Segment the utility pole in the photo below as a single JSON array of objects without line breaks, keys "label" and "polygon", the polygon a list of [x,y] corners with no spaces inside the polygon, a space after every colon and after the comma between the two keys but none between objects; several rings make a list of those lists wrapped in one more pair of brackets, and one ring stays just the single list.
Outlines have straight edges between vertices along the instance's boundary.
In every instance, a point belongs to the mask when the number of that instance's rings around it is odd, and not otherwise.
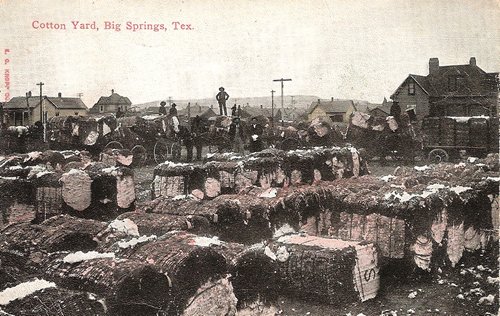
[{"label": "utility pole", "polygon": [[271,109],[272,111],[271,116],[272,114],[271,126],[274,127],[274,93],[277,91],[271,90],[272,100],[272,105]]},{"label": "utility pole", "polygon": [[272,81],[278,82],[277,81],[281,82],[281,100],[282,114],[283,116],[284,110],[284,104],[283,95],[284,81],[292,81],[292,79],[286,79],[280,78],[282,79],[276,79]]},{"label": "utility pole", "polygon": [[30,93],[28,92],[26,92],[26,102],[28,114],[28,125],[31,125],[30,118],[30,114],[29,99]]},{"label": "utility pole", "polygon": [[294,103],[294,96],[291,96],[291,107],[293,107]]},{"label": "utility pole", "polygon": [[83,95],[83,93],[77,93],[77,96],[81,99]]},{"label": "utility pole", "polygon": [[36,84],[36,85],[40,86],[40,120],[43,125],[43,137],[45,143],[46,141],[46,123],[44,118],[43,107],[43,103],[42,88],[44,84],[45,83],[41,82]]},{"label": "utility pole", "polygon": [[35,84],[40,87],[40,122],[42,123],[44,122],[43,117],[43,109],[42,102],[43,98],[42,93],[42,86],[45,84],[42,82]]}]

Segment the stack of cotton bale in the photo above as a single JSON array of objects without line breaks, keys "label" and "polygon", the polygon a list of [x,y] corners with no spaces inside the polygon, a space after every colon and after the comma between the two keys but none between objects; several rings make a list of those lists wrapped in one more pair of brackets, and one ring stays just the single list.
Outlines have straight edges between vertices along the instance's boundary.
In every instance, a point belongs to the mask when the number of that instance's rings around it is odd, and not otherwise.
[{"label": "stack of cotton bale", "polygon": [[258,188],[248,191],[246,195],[223,195],[209,202],[198,200],[179,200],[174,203],[161,198],[152,211],[176,214],[182,210],[182,215],[201,215],[206,216],[222,239],[231,240],[231,235],[240,237],[242,242],[247,242],[247,232],[261,230],[263,237],[287,224],[296,231],[301,230],[311,235],[326,236],[349,240],[374,242],[379,247],[381,256],[388,258],[410,258],[420,267],[427,270],[434,266],[448,265],[455,266],[465,251],[486,250],[491,244],[491,239],[496,237],[494,228],[498,226],[498,170],[498,160],[493,156],[483,160],[457,164],[443,164],[410,168],[398,168],[394,175],[381,178],[366,176],[340,179],[311,185],[265,190]]},{"label": "stack of cotton bale", "polygon": [[135,189],[132,169],[124,167],[111,167],[98,163],[89,163],[83,164],[75,162],[70,165],[75,167],[65,171],[60,168],[53,169],[49,164],[23,167],[19,166],[13,166],[3,169],[0,184],[4,188],[2,192],[1,207],[3,224],[23,221],[42,220],[58,214],[67,213],[81,217],[94,218],[111,218],[122,212],[130,210],[134,207],[135,197]]},{"label": "stack of cotton bale", "polygon": [[210,199],[222,194],[238,193],[255,186],[265,189],[295,185],[310,184],[319,180],[329,181],[340,178],[355,177],[368,173],[366,164],[356,149],[351,147],[349,148],[318,148],[307,150],[299,150],[286,152],[274,149],[266,150],[243,157],[223,154],[209,156],[209,161],[202,166],[169,162],[162,163],[155,168],[153,183],[153,199],[160,196],[171,197],[191,194],[200,199]]},{"label": "stack of cotton bale", "polygon": [[[202,237],[179,231],[159,236],[140,237],[138,227],[131,220],[115,220],[109,223],[66,216],[57,216],[37,224],[24,223],[10,226],[2,231],[0,243],[1,272],[14,271],[19,279],[37,281],[31,285],[32,292],[23,294],[23,285],[5,290],[18,292],[16,304],[10,305],[8,309],[27,316],[31,311],[23,311],[30,306],[30,296],[34,291],[52,288],[50,292],[39,292],[40,297],[52,302],[52,294],[68,294],[57,299],[62,311],[70,312],[75,308],[100,315],[99,306],[109,315],[156,315],[160,314],[177,315],[198,315],[205,313],[216,315],[234,315],[236,311],[236,300],[228,274],[228,262],[223,254],[210,247],[212,241],[218,243],[216,238]],[[73,299],[81,294],[88,294],[87,299],[82,298],[80,306]],[[43,279],[33,280],[35,275]],[[2,297],[8,297],[7,293],[2,293]],[[1,301],[2,306],[10,303]]]},{"label": "stack of cotton bale", "polygon": [[[158,232],[163,232],[161,221],[164,215],[167,219],[179,221],[179,225],[183,227],[187,227],[189,231],[207,234],[214,234],[218,236],[223,240],[247,243],[249,244],[261,241],[271,237],[272,233],[269,220],[269,213],[270,205],[266,204],[265,199],[246,195],[222,195],[210,201],[197,199],[188,197],[183,199],[170,199],[162,197],[154,200],[141,207],[133,218],[150,218],[147,222],[151,223],[151,227],[158,227]],[[167,227],[172,225],[164,222],[163,226]]]},{"label": "stack of cotton bale", "polygon": [[24,154],[13,154],[4,156],[0,156],[0,175],[5,176],[16,176],[16,172],[22,173],[21,169],[32,166],[40,165],[44,165],[49,168],[60,169],[64,169],[68,165],[74,165],[79,163],[83,165],[90,162],[90,157],[88,153],[84,151],[70,150],[57,151],[53,150],[47,150],[42,152],[38,151],[35,151]]}]

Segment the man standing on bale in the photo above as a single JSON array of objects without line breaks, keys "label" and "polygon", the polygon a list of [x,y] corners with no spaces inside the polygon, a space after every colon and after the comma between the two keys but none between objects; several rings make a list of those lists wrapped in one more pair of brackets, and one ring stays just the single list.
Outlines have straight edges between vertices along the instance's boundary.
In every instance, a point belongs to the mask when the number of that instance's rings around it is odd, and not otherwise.
[{"label": "man standing on bale", "polygon": [[169,115],[177,117],[177,113],[176,104],[174,103],[173,102],[169,111]]},{"label": "man standing on bale", "polygon": [[165,105],[166,107],[166,103],[167,102],[163,101],[161,103],[160,101],[159,115],[167,115],[167,111]]},{"label": "man standing on bale", "polygon": [[244,142],[244,132],[242,127],[240,124],[240,119],[239,117],[235,117],[230,125],[229,130],[229,135],[232,146],[232,151],[236,153],[244,154],[244,150],[243,146]]},{"label": "man standing on bale", "polygon": [[218,101],[220,111],[220,115],[225,115],[227,116],[226,102],[229,98],[229,96],[225,91],[223,87],[221,87],[219,88],[219,92],[216,96],[216,100]]},{"label": "man standing on bale", "polygon": [[262,150],[263,148],[263,144],[261,138],[261,137],[263,133],[263,128],[258,122],[256,118],[252,118],[251,123],[249,130],[249,134],[251,135],[249,148],[250,152],[257,152]]}]

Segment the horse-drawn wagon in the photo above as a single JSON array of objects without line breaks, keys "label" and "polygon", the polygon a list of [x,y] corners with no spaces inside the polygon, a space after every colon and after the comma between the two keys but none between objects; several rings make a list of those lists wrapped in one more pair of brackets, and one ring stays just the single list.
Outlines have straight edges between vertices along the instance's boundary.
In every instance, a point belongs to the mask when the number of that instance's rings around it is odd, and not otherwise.
[{"label": "horse-drawn wagon", "polygon": [[478,117],[429,117],[424,119],[422,123],[423,139],[423,148],[430,161],[437,162],[446,161],[451,157],[457,157],[464,152],[469,155],[478,156],[483,156],[487,153],[492,152],[498,152],[499,146],[499,122],[497,117],[476,116]]},{"label": "horse-drawn wagon", "polygon": [[422,145],[420,133],[410,122],[408,116],[403,116],[399,123],[391,116],[384,118],[377,118],[361,112],[354,112],[351,118],[345,137],[345,141],[353,144],[358,148],[362,148],[365,155],[369,158],[379,157],[382,161],[389,158],[399,160],[412,160],[422,155]]},{"label": "horse-drawn wagon", "polygon": [[115,156],[120,155],[130,157],[129,165],[140,165],[144,163],[150,158],[162,162],[174,156],[180,156],[180,144],[171,131],[171,118],[167,116],[148,116],[142,117],[136,116],[117,118],[112,115],[97,117],[54,117],[49,122],[47,131],[50,148],[55,149],[68,149],[87,150],[94,156],[102,155]]}]

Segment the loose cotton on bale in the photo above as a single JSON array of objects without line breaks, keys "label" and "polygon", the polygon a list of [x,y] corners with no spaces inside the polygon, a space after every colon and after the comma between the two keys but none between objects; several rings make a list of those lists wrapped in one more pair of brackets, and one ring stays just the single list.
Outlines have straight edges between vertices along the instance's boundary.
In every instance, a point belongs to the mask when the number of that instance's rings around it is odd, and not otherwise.
[{"label": "loose cotton on bale", "polygon": [[270,248],[276,255],[276,261],[278,265],[278,274],[282,288],[290,294],[313,300],[319,300],[331,304],[338,304],[350,301],[365,301],[375,297],[379,288],[378,261],[376,248],[372,243],[366,243],[350,242],[327,238],[295,234],[282,236],[270,244]]}]

